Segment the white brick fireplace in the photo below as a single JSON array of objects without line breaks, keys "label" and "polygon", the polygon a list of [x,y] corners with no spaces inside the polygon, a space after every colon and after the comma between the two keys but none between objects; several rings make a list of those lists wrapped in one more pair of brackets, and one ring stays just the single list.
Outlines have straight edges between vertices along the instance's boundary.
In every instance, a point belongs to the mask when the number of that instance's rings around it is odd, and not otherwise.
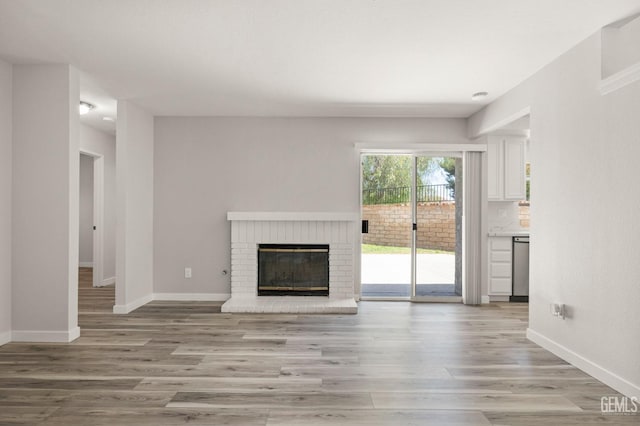
[{"label": "white brick fireplace", "polygon": [[[222,312],[279,313],[357,313],[357,306],[354,297],[354,256],[357,224],[359,218],[357,214],[350,213],[242,212],[228,212],[227,218],[231,223],[231,298],[222,305]],[[257,249],[259,244],[329,244],[329,296],[257,296],[258,259]]]}]

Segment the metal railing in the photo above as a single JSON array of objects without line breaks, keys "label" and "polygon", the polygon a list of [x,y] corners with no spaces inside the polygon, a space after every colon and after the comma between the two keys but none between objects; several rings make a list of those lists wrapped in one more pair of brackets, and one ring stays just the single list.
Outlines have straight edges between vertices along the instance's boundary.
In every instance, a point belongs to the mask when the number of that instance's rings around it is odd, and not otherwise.
[{"label": "metal railing", "polygon": [[[369,189],[363,190],[362,199],[364,205],[409,203],[411,200],[411,187],[389,187],[391,188]],[[425,185],[417,186],[416,191],[417,202],[432,202],[455,201],[454,191],[450,188],[448,184],[441,184],[437,185]]]}]

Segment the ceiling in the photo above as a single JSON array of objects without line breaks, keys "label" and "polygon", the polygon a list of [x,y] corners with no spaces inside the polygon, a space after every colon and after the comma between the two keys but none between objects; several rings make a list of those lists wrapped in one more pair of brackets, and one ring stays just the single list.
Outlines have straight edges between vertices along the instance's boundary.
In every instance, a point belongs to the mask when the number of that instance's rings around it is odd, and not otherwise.
[{"label": "ceiling", "polygon": [[[467,117],[524,80],[549,62],[603,26],[640,11],[640,0],[139,0],[115,1],[91,0],[0,0],[0,57],[14,63],[70,63],[82,71],[82,98],[99,106],[90,114],[108,131],[101,115],[115,115],[115,99],[129,99],[156,115],[279,116]],[[472,92],[489,91],[489,97],[477,103],[470,99]]]}]

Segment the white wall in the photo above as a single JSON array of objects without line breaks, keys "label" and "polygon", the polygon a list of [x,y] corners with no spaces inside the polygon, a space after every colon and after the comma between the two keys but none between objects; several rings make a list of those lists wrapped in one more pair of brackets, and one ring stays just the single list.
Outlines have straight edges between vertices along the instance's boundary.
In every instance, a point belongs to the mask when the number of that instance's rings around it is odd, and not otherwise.
[{"label": "white wall", "polygon": [[[308,211],[359,212],[359,155],[353,145],[358,142],[419,143],[467,143],[465,119],[355,119],[312,118],[308,119],[248,118],[204,118],[156,117],[155,122],[154,293],[187,293],[228,294],[230,290],[229,276],[222,276],[222,270],[230,268],[230,225],[226,218],[227,211]],[[183,271],[186,266],[193,268],[193,277],[185,280]]]},{"label": "white wall", "polygon": [[602,32],[602,77],[605,78],[639,62],[640,60],[640,49],[637,48],[637,40],[640,39],[640,18],[637,18],[621,26],[615,26],[604,28]]},{"label": "white wall", "polygon": [[94,171],[93,163],[95,158],[85,155],[80,154],[80,161],[79,190],[79,262],[80,266],[93,266],[93,218],[94,179],[93,175]]},{"label": "white wall", "polygon": [[13,172],[12,201],[13,229],[12,247],[13,303],[13,340],[42,341],[70,341],[79,335],[77,324],[78,232],[78,183],[79,167],[78,144],[78,110],[79,88],[77,71],[66,65],[18,65],[13,67]]},{"label": "white wall", "polygon": [[153,220],[154,160],[154,118],[142,109],[127,101],[119,101],[116,140],[117,195],[116,268],[116,305],[113,312],[120,313],[127,313],[152,299],[153,289]]},{"label": "white wall", "polygon": [[[501,120],[530,105],[531,113],[531,139],[530,150],[533,186],[531,196],[530,337],[624,393],[640,395],[640,263],[638,257],[640,194],[638,160],[640,156],[640,81],[602,97],[597,90],[600,79],[600,33],[583,42],[469,120],[470,135],[492,128]],[[569,318],[563,321],[550,314],[548,305],[553,302],[566,303],[569,308]]]},{"label": "white wall", "polygon": [[102,283],[107,284],[115,281],[116,269],[116,141],[114,136],[108,134],[95,129],[86,125],[80,124],[80,150],[86,152],[102,156],[104,160],[104,197],[103,226],[104,230],[103,253],[103,272]]},{"label": "white wall", "polygon": [[0,345],[9,342],[11,337],[12,293],[11,243],[12,237],[11,225],[12,205],[11,199],[12,169],[12,66],[0,59]]}]

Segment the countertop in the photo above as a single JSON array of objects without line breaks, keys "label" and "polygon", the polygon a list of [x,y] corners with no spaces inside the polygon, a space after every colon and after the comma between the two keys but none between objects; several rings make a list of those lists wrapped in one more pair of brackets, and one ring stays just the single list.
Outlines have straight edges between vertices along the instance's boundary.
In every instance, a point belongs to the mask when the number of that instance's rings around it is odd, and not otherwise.
[{"label": "countertop", "polygon": [[521,237],[528,236],[530,235],[529,231],[525,230],[500,230],[498,231],[490,231],[488,234],[489,237]]}]

